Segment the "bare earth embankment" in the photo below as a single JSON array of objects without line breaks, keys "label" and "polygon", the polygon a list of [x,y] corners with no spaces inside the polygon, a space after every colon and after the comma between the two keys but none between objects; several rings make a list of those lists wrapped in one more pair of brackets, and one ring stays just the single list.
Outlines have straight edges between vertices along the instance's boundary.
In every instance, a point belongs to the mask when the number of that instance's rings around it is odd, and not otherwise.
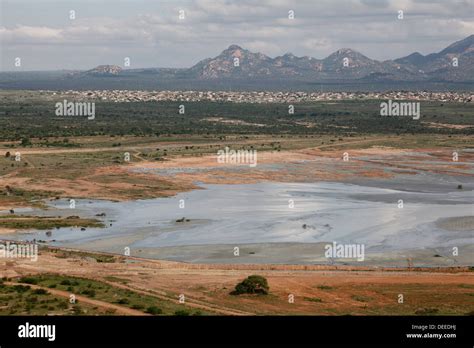
[{"label": "bare earth embankment", "polygon": [[[115,258],[113,262],[96,262],[90,255],[55,249],[51,251],[43,250],[37,262],[18,260],[7,263],[0,261],[0,274],[13,279],[44,274],[56,274],[102,281],[121,289],[126,289],[179,305],[179,294],[184,294],[186,306],[213,314],[235,315],[270,314],[340,315],[347,314],[359,315],[380,314],[396,315],[437,314],[468,314],[474,312],[474,273],[466,268],[418,269],[380,269],[357,267],[270,265],[203,265],[120,257]],[[266,296],[245,295],[235,296],[229,294],[237,283],[252,273],[267,277],[270,287],[270,294]],[[402,303],[397,302],[401,293],[405,299]],[[136,314],[125,312],[119,309],[116,314]],[[289,302],[289,295],[294,295],[294,303]]]}]

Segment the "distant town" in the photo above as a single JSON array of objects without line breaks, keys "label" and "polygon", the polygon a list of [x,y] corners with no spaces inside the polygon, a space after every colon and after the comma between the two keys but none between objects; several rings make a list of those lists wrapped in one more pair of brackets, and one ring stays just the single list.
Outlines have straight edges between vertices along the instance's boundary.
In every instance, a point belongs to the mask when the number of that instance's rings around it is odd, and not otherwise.
[{"label": "distant town", "polygon": [[452,102],[472,103],[474,98],[474,94],[470,92],[463,93],[451,92],[426,92],[422,91],[418,92],[408,91],[384,92],[284,92],[258,91],[253,92],[211,91],[147,91],[125,90],[95,90],[77,91],[70,90],[61,92],[47,91],[41,91],[42,93],[49,94],[60,97],[78,99],[88,99],[117,102],[136,102],[159,101],[194,102],[204,101],[219,102],[248,103],[292,103],[321,101],[375,99],[388,100],[406,100]]}]

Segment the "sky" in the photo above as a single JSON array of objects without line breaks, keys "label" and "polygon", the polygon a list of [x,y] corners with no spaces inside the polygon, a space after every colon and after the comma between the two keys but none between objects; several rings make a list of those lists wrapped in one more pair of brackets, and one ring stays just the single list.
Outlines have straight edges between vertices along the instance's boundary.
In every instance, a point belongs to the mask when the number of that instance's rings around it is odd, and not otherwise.
[{"label": "sky", "polygon": [[[379,60],[395,59],[417,51],[423,54],[438,52],[450,44],[474,33],[474,0],[242,0],[22,0],[0,0],[0,71],[58,70],[63,69],[89,69],[102,64],[115,64],[123,67],[128,57],[130,64],[127,68],[160,67],[180,68],[192,66],[202,59],[215,56],[232,44],[273,57],[290,52],[298,56],[309,56],[321,59],[341,48],[351,48],[371,58]],[[15,58],[21,58],[21,66],[15,66]],[[294,11],[294,19],[289,19],[289,11]],[[403,19],[399,19],[399,11],[403,11]],[[75,16],[71,19],[71,10]]]}]

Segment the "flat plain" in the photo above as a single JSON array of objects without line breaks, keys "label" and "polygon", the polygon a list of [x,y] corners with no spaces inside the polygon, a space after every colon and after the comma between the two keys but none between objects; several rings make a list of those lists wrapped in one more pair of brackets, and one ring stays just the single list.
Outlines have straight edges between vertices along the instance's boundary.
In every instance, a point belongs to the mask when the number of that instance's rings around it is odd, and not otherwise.
[{"label": "flat plain", "polygon": [[[305,244],[272,250],[272,245],[255,245],[237,262],[232,262],[232,246],[199,247],[187,246],[156,250],[132,250],[131,256],[103,251],[59,246],[44,236],[50,230],[54,239],[57,231],[75,225],[74,233],[87,233],[96,225],[116,223],[103,216],[83,216],[78,212],[59,214],[51,205],[72,199],[123,202],[164,198],[203,189],[203,185],[239,185],[269,183],[306,184],[328,182],[401,191],[445,195],[472,194],[474,188],[473,103],[421,102],[422,117],[418,122],[410,118],[380,117],[380,100],[362,101],[347,100],[296,104],[294,114],[288,114],[287,106],[279,104],[247,104],[198,102],[186,103],[186,114],[178,114],[180,102],[117,103],[97,101],[95,120],[54,116],[54,96],[35,91],[1,91],[0,120],[5,126],[0,131],[0,232],[5,239],[42,240],[38,262],[23,260],[0,260],[0,275],[3,279],[0,296],[0,314],[54,314],[257,315],[383,315],[445,315],[472,314],[474,310],[473,242],[468,239],[457,256],[449,255],[449,248],[407,251],[399,254],[383,253],[377,260],[363,265],[319,263],[252,261],[261,254],[303,253]],[[271,293],[266,296],[247,295],[235,296],[229,294],[237,283],[252,273],[268,278]],[[216,152],[226,146],[233,149],[257,150],[258,166],[223,164],[216,162]],[[437,222],[437,226],[453,234],[474,232],[472,213]],[[79,308],[64,301],[71,292],[79,294]],[[175,254],[188,255],[194,262],[173,262]],[[398,302],[398,294],[404,294],[404,304]],[[176,221],[184,214],[176,208]],[[178,302],[181,294],[185,295],[185,304]],[[289,303],[288,295],[294,295],[295,302]],[[369,201],[374,198],[367,194],[362,199]]]}]

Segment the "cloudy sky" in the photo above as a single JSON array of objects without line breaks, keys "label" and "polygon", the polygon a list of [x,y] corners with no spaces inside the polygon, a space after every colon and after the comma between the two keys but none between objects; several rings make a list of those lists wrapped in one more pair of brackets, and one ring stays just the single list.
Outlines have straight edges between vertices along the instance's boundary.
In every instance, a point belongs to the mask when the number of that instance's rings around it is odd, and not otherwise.
[{"label": "cloudy sky", "polygon": [[[125,57],[130,57],[131,68],[150,67],[189,67],[204,58],[214,56],[233,43],[251,50],[264,53],[272,57],[290,52],[300,56],[306,55],[322,59],[339,48],[352,48],[372,58],[381,60],[397,58],[416,51],[426,54],[439,51],[453,42],[474,34],[474,0],[241,0],[0,0],[0,30],[1,56],[0,67],[2,71],[23,70],[89,69],[101,64],[114,64],[123,66]],[[21,57],[21,67],[14,67],[15,57]],[[397,19],[399,9],[403,11],[404,19]],[[294,19],[287,18],[290,10],[294,11]],[[71,11],[75,11],[75,19],[70,19]],[[184,11],[184,19],[179,19],[180,11]]]}]

